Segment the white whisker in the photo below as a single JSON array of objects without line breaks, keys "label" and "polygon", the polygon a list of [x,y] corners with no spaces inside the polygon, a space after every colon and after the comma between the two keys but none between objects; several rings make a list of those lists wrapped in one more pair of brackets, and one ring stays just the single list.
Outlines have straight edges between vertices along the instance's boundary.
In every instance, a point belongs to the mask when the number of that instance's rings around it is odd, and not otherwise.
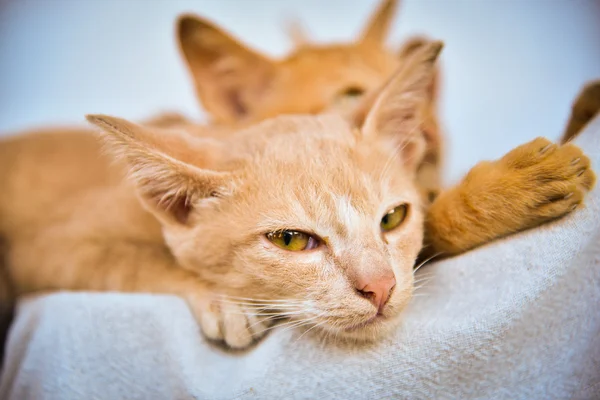
[{"label": "white whisker", "polygon": [[413,291],[413,295],[417,290],[419,290],[425,287],[429,289],[433,289],[437,288],[435,286],[427,285],[427,283],[425,283],[418,286],[414,287]]},{"label": "white whisker", "polygon": [[236,296],[224,295],[219,295],[219,297],[234,300],[241,300],[255,302],[262,302],[277,303],[281,302],[288,303],[296,303],[301,304],[305,302],[304,300],[279,299],[256,298],[240,297]]},{"label": "white whisker", "polygon": [[413,270],[413,275],[421,268],[427,263],[433,259],[433,258],[437,257],[442,254],[444,253],[442,252],[440,252],[433,255],[422,262],[416,267]]},{"label": "white whisker", "polygon": [[244,306],[248,306],[258,308],[275,308],[279,309],[286,308],[299,308],[300,304],[297,305],[295,304],[273,303],[275,304],[266,303],[262,303],[242,302],[225,300],[215,299],[214,301],[222,304],[229,305]]},{"label": "white whisker", "polygon": [[[281,316],[271,316],[271,317],[260,319],[257,321],[253,323],[248,326],[248,329],[250,329],[259,324],[271,321],[280,317]],[[265,328],[268,329],[269,327]]]},{"label": "white whisker", "polygon": [[328,322],[325,320],[321,322],[316,324],[310,328],[308,329],[297,338],[292,344],[294,344],[299,341],[302,337],[312,330]]},{"label": "white whisker", "polygon": [[319,316],[315,316],[310,318],[296,321],[292,321],[288,324],[281,324],[276,326],[279,327],[284,326],[284,329],[280,332],[285,332],[292,329],[297,328],[304,325],[308,325],[312,323],[315,320],[319,318]]},{"label": "white whisker", "polygon": [[415,286],[420,283],[425,283],[430,281],[435,277],[433,276],[429,276],[427,277],[421,277],[421,278],[414,281],[413,284]]}]

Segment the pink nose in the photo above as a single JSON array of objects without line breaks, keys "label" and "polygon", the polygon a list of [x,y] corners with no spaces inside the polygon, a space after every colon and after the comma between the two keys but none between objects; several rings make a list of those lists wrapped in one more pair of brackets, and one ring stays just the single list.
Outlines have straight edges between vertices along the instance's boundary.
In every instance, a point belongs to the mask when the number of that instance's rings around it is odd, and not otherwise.
[{"label": "pink nose", "polygon": [[391,270],[377,277],[371,276],[364,276],[358,277],[355,282],[355,287],[361,295],[371,301],[378,310],[380,314],[388,300],[393,288],[395,287],[396,283],[395,276]]}]

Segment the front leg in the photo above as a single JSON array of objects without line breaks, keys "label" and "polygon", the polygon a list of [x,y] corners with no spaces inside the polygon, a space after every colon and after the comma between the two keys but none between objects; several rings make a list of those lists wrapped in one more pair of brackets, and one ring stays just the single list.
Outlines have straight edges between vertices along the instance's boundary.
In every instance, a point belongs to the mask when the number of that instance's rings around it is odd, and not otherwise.
[{"label": "front leg", "polygon": [[430,254],[442,253],[447,256],[460,253],[498,238],[523,230],[535,227],[543,223],[560,217],[572,211],[582,202],[585,195],[595,184],[595,176],[590,167],[590,161],[577,146],[570,144],[559,146],[543,138],[538,138],[513,150],[497,161],[480,163],[472,169],[461,183],[439,196],[428,210],[425,226],[426,234],[425,250]]},{"label": "front leg", "polygon": [[9,252],[9,262],[11,279],[20,295],[34,292],[58,290],[109,291],[176,295],[185,299],[205,336],[236,349],[247,347],[264,335],[268,322],[250,306],[224,301],[200,281],[195,274],[178,266],[170,251],[162,243],[124,238],[110,240],[81,236],[78,231],[74,236],[71,229],[57,229],[40,232],[34,237],[29,236],[13,240]]},{"label": "front leg", "polygon": [[272,314],[246,301],[230,300],[227,296],[213,295],[208,297],[199,292],[194,293],[190,292],[186,297],[188,303],[205,336],[211,340],[224,343],[229,347],[235,349],[245,349],[264,335],[273,321]]}]

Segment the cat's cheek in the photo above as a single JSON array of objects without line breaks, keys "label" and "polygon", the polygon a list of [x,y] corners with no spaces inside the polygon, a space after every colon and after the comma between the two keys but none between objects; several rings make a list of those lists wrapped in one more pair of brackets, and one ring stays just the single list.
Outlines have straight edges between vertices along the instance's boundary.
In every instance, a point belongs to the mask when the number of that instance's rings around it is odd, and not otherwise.
[{"label": "cat's cheek", "polygon": [[231,274],[232,256],[230,250],[230,242],[222,235],[212,234],[203,234],[203,229],[199,226],[191,228],[164,229],[163,234],[166,243],[177,260],[180,266],[195,273],[201,281],[215,285],[217,287],[229,285],[233,288],[238,288],[243,287],[245,283],[236,278],[235,274]]},{"label": "cat's cheek", "polygon": [[246,247],[237,251],[234,260],[234,270],[245,277],[249,282],[249,290],[255,289],[261,292],[260,297],[286,298],[293,297],[297,298],[302,297],[314,284],[314,277],[318,275],[318,271],[322,269],[324,258],[323,252],[318,250],[292,252],[281,249],[266,241],[257,240]]},{"label": "cat's cheek", "polygon": [[408,271],[408,270],[412,271],[416,259],[422,247],[422,243],[423,237],[421,232],[403,235],[397,238],[393,241],[389,241],[389,249],[393,262],[399,269]]},{"label": "cat's cheek", "polygon": [[317,275],[318,271],[323,269],[324,257],[321,251],[298,252],[280,251],[275,252],[271,252],[268,257],[270,262],[268,264],[269,268],[265,271],[276,286],[282,282],[287,281],[297,287],[307,286],[312,276]]}]

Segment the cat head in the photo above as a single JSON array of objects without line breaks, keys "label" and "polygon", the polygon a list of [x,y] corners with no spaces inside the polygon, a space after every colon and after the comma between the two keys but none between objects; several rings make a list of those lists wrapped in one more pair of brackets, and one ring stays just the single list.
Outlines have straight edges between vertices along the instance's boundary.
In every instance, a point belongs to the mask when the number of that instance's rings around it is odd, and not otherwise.
[{"label": "cat head", "polygon": [[[177,34],[181,50],[194,82],[198,96],[204,107],[214,120],[229,123],[241,121],[255,122],[283,114],[297,114],[320,113],[327,109],[352,107],[364,94],[376,89],[387,80],[398,67],[401,60],[428,41],[417,37],[411,39],[398,51],[391,51],[385,48],[385,40],[390,28],[398,0],[384,0],[377,9],[355,41],[343,44],[327,45],[312,44],[298,33],[293,33],[296,48],[288,56],[278,60],[271,59],[246,45],[216,25],[201,17],[187,14],[180,17],[177,24]],[[433,85],[429,90],[432,102],[437,97]]]},{"label": "cat head", "polygon": [[[281,116],[261,122],[218,140],[190,137],[191,142],[181,147],[176,142],[186,142],[186,133],[164,135],[124,120],[105,116],[88,116],[90,121],[103,129],[108,149],[125,160],[142,203],[162,224],[165,240],[181,266],[192,271],[215,292],[229,296],[259,299],[262,304],[271,304],[274,311],[310,323],[339,336],[361,339],[375,339],[394,327],[413,290],[413,265],[422,245],[423,215],[414,177],[426,145],[421,131],[428,88],[434,74],[434,63],[441,48],[439,41],[420,46],[376,94],[369,97],[347,118],[337,114]],[[168,144],[160,143],[160,137],[170,137]]]},{"label": "cat head", "polygon": [[[181,50],[193,80],[197,94],[204,108],[215,122],[234,123],[252,123],[283,114],[316,114],[328,110],[349,112],[369,93],[375,91],[386,82],[403,61],[428,40],[418,37],[411,38],[398,50],[389,50],[385,43],[397,6],[398,0],[383,0],[373,14],[356,40],[345,44],[323,45],[310,43],[297,29],[292,33],[296,47],[286,58],[275,60],[254,50],[206,19],[192,15],[183,15],[178,22],[177,34]],[[437,103],[439,79],[437,67],[429,87],[423,129],[428,142],[426,158],[419,171],[419,181],[434,192],[441,185],[438,166],[441,162],[441,136],[437,114]]]}]

